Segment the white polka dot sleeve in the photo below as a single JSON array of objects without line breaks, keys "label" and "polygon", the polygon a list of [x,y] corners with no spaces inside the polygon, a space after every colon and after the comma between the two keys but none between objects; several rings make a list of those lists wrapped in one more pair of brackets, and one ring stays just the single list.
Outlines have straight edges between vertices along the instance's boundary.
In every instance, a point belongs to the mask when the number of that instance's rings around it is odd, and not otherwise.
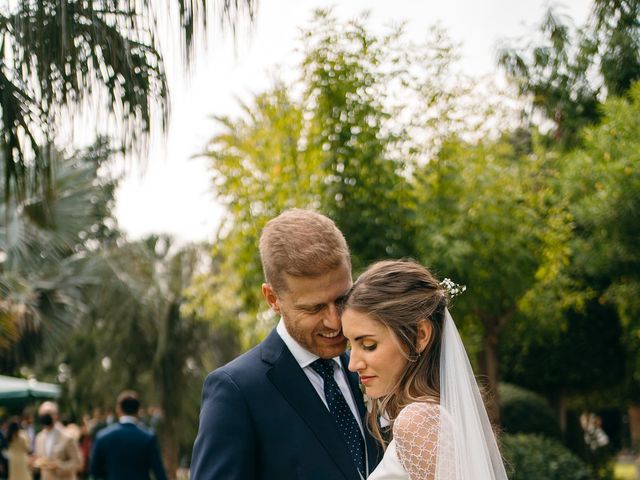
[{"label": "white polka dot sleeve", "polygon": [[398,416],[393,425],[393,434],[396,444],[398,457],[410,480],[456,480],[455,455],[455,446],[451,421],[446,411],[436,404],[430,403],[413,403],[404,408]]}]

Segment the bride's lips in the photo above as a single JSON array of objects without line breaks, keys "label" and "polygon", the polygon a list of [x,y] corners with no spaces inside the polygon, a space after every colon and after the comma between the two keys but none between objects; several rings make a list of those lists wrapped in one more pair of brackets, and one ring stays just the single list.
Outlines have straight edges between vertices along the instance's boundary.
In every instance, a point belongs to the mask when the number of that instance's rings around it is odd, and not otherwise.
[{"label": "bride's lips", "polygon": [[372,381],[375,377],[373,376],[360,376],[360,380],[362,384],[366,385]]}]

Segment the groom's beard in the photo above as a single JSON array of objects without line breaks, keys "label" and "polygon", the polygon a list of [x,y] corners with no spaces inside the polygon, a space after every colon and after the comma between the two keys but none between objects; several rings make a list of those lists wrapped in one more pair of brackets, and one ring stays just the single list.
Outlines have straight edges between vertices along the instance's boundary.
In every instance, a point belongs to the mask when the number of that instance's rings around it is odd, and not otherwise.
[{"label": "groom's beard", "polygon": [[341,330],[336,331],[327,329],[321,322],[317,325],[308,325],[303,319],[295,318],[292,320],[283,309],[281,313],[284,322],[288,332],[302,347],[321,358],[330,359],[345,353],[347,341],[343,335]]}]

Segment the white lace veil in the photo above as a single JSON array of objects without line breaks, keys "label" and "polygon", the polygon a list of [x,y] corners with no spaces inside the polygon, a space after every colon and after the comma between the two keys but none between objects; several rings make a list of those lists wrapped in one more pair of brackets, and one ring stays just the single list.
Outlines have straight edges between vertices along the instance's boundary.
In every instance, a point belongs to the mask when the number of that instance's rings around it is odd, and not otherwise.
[{"label": "white lace veil", "polygon": [[[435,480],[506,480],[507,476],[492,428],[472,369],[462,341],[449,311],[445,309],[444,327],[442,337],[440,360],[440,405],[450,416],[451,422],[440,421],[440,428],[453,426],[454,450],[441,448]],[[441,432],[440,439],[446,438],[450,432]]]}]

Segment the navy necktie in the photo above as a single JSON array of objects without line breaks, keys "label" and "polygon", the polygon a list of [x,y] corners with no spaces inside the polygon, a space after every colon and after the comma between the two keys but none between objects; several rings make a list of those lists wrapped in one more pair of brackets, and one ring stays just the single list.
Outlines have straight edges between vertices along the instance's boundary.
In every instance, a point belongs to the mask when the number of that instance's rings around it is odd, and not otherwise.
[{"label": "navy necktie", "polygon": [[364,442],[359,425],[334,378],[334,367],[335,361],[330,359],[318,359],[310,365],[323,378],[325,397],[330,411],[333,416],[337,426],[345,441],[356,466],[364,478],[366,476],[365,465]]}]

